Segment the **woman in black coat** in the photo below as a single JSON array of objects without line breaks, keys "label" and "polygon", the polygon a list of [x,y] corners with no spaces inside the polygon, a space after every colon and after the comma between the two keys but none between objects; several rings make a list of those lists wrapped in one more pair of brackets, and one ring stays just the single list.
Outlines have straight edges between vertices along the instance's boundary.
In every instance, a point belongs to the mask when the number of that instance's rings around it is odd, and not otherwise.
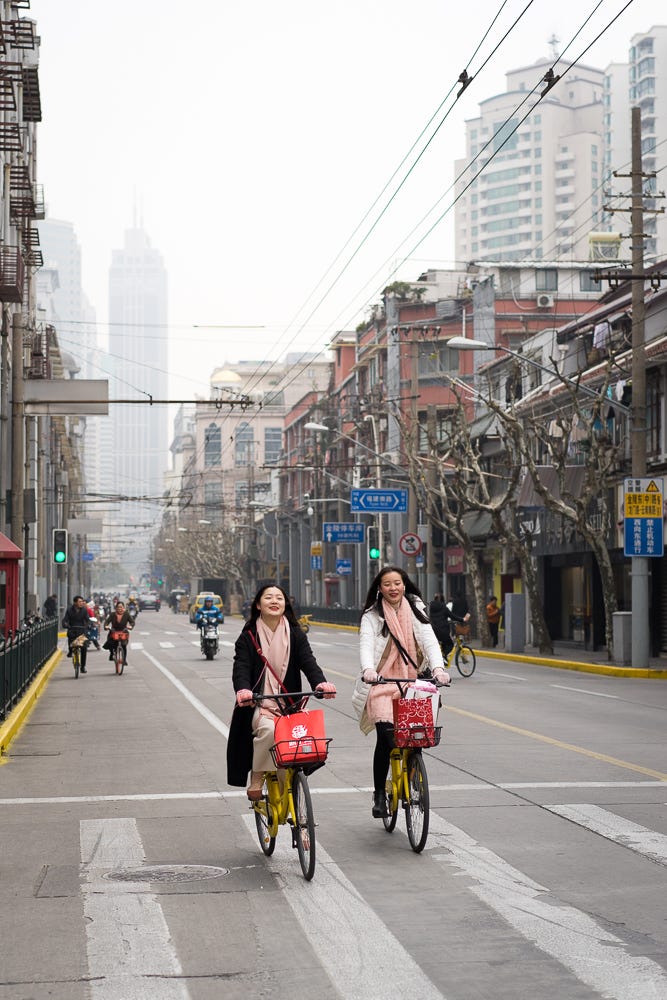
[{"label": "woman in black coat", "polygon": [[280,586],[266,585],[259,590],[252,603],[250,618],[236,641],[232,679],[237,698],[231,721],[227,749],[228,784],[245,787],[249,770],[252,774],[247,796],[253,801],[261,797],[264,771],[273,769],[274,765],[268,754],[276,718],[264,702],[261,710],[252,701],[253,693],[262,694],[283,691],[302,691],[301,672],[305,675],[311,689],[324,691],[324,697],[335,697],[336,687],[327,681],[313,654],[307,638],[298,624],[286,592]]}]

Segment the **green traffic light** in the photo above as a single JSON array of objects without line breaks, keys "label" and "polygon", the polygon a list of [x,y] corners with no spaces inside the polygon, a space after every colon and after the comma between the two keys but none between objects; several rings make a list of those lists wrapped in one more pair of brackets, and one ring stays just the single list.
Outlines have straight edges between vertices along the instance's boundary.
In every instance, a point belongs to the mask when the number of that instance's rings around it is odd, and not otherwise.
[{"label": "green traffic light", "polygon": [[380,552],[379,548],[375,547],[371,547],[369,550],[369,558],[372,560],[376,560],[380,558]]},{"label": "green traffic light", "polygon": [[54,561],[57,563],[64,563],[66,560],[66,555],[63,551],[59,551],[54,554]]}]

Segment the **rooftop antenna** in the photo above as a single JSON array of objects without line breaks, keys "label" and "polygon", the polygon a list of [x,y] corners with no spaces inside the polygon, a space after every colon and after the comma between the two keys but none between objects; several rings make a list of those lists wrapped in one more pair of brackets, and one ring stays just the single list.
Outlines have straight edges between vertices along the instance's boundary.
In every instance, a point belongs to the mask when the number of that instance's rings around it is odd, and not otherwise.
[{"label": "rooftop antenna", "polygon": [[552,57],[556,62],[560,57],[558,47],[560,40],[556,35],[552,33],[551,37],[548,39],[548,43],[551,48]]}]

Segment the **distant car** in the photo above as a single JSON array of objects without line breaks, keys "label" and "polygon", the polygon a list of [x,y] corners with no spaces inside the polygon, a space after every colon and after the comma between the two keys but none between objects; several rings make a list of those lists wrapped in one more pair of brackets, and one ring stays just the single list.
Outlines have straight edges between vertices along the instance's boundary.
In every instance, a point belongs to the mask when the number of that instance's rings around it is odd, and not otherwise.
[{"label": "distant car", "polygon": [[197,596],[193,604],[190,606],[189,617],[191,623],[195,624],[195,616],[198,610],[203,607],[206,598],[213,598],[213,604],[218,610],[221,616],[221,621],[224,622],[223,602],[221,597],[211,592],[200,592]]},{"label": "distant car", "polygon": [[148,610],[152,610],[159,612],[161,603],[159,595],[154,592],[147,592],[138,595],[139,611]]}]

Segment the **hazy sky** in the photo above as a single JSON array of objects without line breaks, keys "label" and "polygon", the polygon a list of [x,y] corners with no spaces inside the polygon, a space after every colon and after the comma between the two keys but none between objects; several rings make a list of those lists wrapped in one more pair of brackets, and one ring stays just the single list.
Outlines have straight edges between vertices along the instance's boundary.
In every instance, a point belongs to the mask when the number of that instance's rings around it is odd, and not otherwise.
[{"label": "hazy sky", "polygon": [[[204,0],[190,6],[165,0],[123,0],[91,4],[89,0],[32,0],[31,11],[41,38],[40,81],[43,117],[39,132],[39,172],[50,217],[73,221],[82,246],[85,288],[101,322],[106,318],[108,269],[112,250],[122,245],[124,231],[138,218],[163,256],[169,277],[171,395],[206,394],[210,371],[225,360],[280,357],[289,351],[320,350],[337,330],[354,328],[389,280],[414,280],[426,266],[451,267],[453,255],[452,209],[419,248],[418,239],[452,203],[453,159],[463,154],[464,120],[478,114],[478,102],[505,88],[504,72],[549,56],[551,35],[556,35],[562,53],[587,17],[597,11],[563,56],[573,61],[624,7],[628,8],[581,60],[602,69],[611,61],[626,61],[630,36],[667,22],[666,0],[506,0],[457,4],[447,0],[288,0],[284,2]],[[437,121],[452,109],[418,166],[347,268],[343,269],[397,186],[395,180],[363,224],[362,219],[442,101]],[[456,81],[463,68],[476,77],[458,102]],[[527,6],[526,14],[489,61],[493,49]],[[410,237],[411,229],[437,204],[428,222]],[[122,353],[122,331],[112,331],[115,351]],[[360,222],[360,228],[334,266],[330,267]],[[239,329],[192,329],[239,324]]]}]

